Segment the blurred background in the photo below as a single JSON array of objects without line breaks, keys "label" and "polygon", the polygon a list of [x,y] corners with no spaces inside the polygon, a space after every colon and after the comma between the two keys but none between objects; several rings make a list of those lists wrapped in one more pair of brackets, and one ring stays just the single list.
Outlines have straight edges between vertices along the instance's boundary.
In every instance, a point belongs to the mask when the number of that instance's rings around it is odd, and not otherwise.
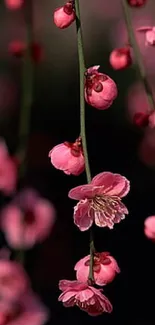
[{"label": "blurred background", "polygon": [[[155,324],[154,300],[155,284],[155,267],[154,263],[155,245],[143,235],[143,225],[145,218],[151,215],[155,215],[155,131],[136,127],[133,123],[133,111],[144,111],[148,103],[141,99],[141,94],[145,97],[137,76],[135,65],[123,71],[114,71],[109,64],[109,54],[116,47],[123,47],[127,39],[120,0],[98,0],[80,1],[86,63],[87,67],[100,64],[100,70],[114,79],[118,86],[119,94],[112,107],[105,111],[99,111],[92,107],[86,105],[86,127],[90,164],[93,176],[102,171],[109,171],[125,175],[131,182],[131,191],[124,201],[130,212],[129,216],[112,230],[95,228],[95,245],[98,251],[109,251],[116,259],[121,269],[121,273],[116,278],[114,282],[105,287],[104,291],[114,306],[114,312],[109,315],[104,314],[98,317],[91,317],[76,308],[65,308],[57,301],[59,294],[58,283],[60,279],[75,279],[73,267],[78,260],[89,253],[89,232],[81,233],[73,223],[73,207],[75,202],[68,198],[68,190],[87,181],[84,173],[78,177],[66,175],[52,166],[48,157],[48,152],[56,145],[65,141],[74,141],[79,135],[79,78],[75,23],[65,30],[59,30],[53,23],[53,10],[65,3],[61,0],[33,0],[33,27],[34,39],[43,47],[43,59],[35,67],[35,76],[31,122],[31,129],[28,150],[28,168],[24,184],[37,189],[42,195],[53,202],[57,211],[57,221],[50,237],[42,244],[27,252],[27,268],[35,291],[39,293],[51,312],[51,319],[48,324],[56,325],[73,322],[77,324],[109,324],[150,325]],[[22,12],[18,10],[7,10],[3,1],[0,3],[0,19],[1,23],[0,42],[0,136],[4,137],[11,153],[15,152],[17,145],[21,84],[21,60],[11,56],[8,50],[9,43],[13,40],[25,40],[25,26]],[[133,24],[135,28],[145,25],[155,25],[155,5],[154,0],[149,0],[147,5],[141,9],[132,9]],[[141,49],[151,86],[155,84],[155,48],[144,46],[144,34],[137,37]],[[1,246],[5,245],[5,239],[1,233]],[[1,206],[5,200],[1,196]],[[137,91],[133,92],[133,87],[137,87]]]}]

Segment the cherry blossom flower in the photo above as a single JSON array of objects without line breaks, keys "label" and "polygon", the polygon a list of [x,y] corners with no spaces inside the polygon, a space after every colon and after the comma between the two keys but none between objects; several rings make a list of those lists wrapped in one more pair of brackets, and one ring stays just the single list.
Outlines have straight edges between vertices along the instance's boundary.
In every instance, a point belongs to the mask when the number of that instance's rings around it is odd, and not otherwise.
[{"label": "cherry blossom flower", "polygon": [[23,0],[5,0],[6,7],[11,10],[13,10],[20,9],[23,3]]},{"label": "cherry blossom flower", "polygon": [[21,265],[15,262],[3,259],[0,259],[0,294],[1,298],[5,300],[6,299],[13,300],[13,301],[18,299],[22,296],[24,292],[26,292],[29,287],[29,281],[27,276],[24,270]]},{"label": "cherry blossom flower", "polygon": [[147,218],[144,223],[144,232],[147,237],[153,241],[155,241],[155,216],[151,216]]},{"label": "cherry blossom flower", "polygon": [[113,68],[113,69],[118,70],[124,69],[131,65],[132,64],[132,60],[131,56],[130,49],[129,47],[126,47],[122,48],[114,49],[111,53],[109,59],[110,63]]},{"label": "cherry blossom flower", "polygon": [[63,170],[65,174],[70,175],[70,174],[77,175],[81,174],[84,171],[85,167],[85,162],[82,148],[81,139],[82,138],[78,138],[74,143],[66,142],[60,144],[56,146],[49,152],[49,156],[54,167],[58,169]]},{"label": "cherry blossom flower", "polygon": [[85,74],[86,78],[85,83],[85,99],[88,104],[100,110],[103,110],[109,108],[112,104],[114,100],[117,96],[117,87],[114,81],[108,76],[102,73],[99,73],[98,70],[100,66],[94,66],[86,70]]},{"label": "cherry blossom flower", "polygon": [[1,138],[0,141],[0,190],[6,195],[11,195],[15,191],[17,178],[17,163],[15,159],[10,157],[5,143]]},{"label": "cherry blossom flower", "polygon": [[136,29],[138,30],[136,31],[140,32],[144,32],[145,34],[145,45],[149,45],[154,46],[155,44],[155,26],[144,26]]},{"label": "cherry blossom flower", "polygon": [[29,190],[25,190],[20,194],[2,211],[1,218],[1,228],[4,232],[7,240],[10,246],[16,249],[22,248],[25,249],[29,249],[38,242],[43,242],[49,234],[54,224],[55,220],[55,210],[52,204],[47,200],[40,197],[33,191]]},{"label": "cherry blossom flower", "polygon": [[54,11],[54,22],[57,27],[61,29],[63,29],[69,26],[74,22],[76,17],[74,7],[73,1],[68,1],[64,6],[59,8]]},{"label": "cherry blossom flower", "polygon": [[5,302],[4,300],[0,301],[0,324],[3,325],[42,325],[46,323],[48,319],[49,315],[48,311],[44,305],[42,304],[37,296],[30,292],[29,292],[20,297],[20,301],[13,303],[7,300]]},{"label": "cherry blossom flower", "polygon": [[102,289],[97,289],[84,283],[79,283],[81,282],[75,281],[61,280],[59,283],[59,289],[63,291],[58,300],[63,302],[64,307],[72,307],[76,305],[78,307],[92,316],[96,316],[101,314],[104,312],[112,313],[112,306],[108,298],[101,293]]},{"label": "cherry blossom flower", "polygon": [[148,1],[146,0],[127,0],[128,4],[132,7],[142,7],[144,5],[146,5],[144,4]]},{"label": "cherry blossom flower", "polygon": [[82,185],[74,188],[70,190],[68,196],[73,199],[79,200],[78,204],[74,208],[74,222],[79,228],[82,231],[88,230],[92,226],[93,222],[100,227],[108,227],[112,229],[115,223],[119,223],[123,219],[125,218],[125,214],[128,214],[128,211],[124,204],[121,202],[121,198],[127,195],[130,188],[130,184],[128,180],[124,177],[118,174],[114,174],[110,172],[103,172],[94,177],[90,183],[86,185]]},{"label": "cherry blossom flower", "polygon": [[[120,273],[120,270],[116,261],[108,252],[104,252],[100,253],[95,253],[94,256],[93,270],[95,282],[97,285],[102,286],[112,282],[116,275],[116,273]],[[87,283],[88,278],[89,274],[90,259],[90,255],[88,255],[76,263],[74,269],[76,272],[76,276],[78,281],[80,282]]]}]

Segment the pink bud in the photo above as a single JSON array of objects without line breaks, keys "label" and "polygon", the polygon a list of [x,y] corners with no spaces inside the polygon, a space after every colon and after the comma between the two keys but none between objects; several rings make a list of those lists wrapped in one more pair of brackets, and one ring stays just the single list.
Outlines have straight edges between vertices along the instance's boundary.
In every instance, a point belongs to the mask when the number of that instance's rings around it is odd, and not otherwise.
[{"label": "pink bud", "polygon": [[23,0],[5,0],[6,7],[11,10],[19,9],[22,5],[23,4]]},{"label": "pink bud", "polygon": [[88,68],[86,73],[85,88],[85,99],[88,104],[100,110],[103,110],[109,108],[112,104],[118,93],[116,83],[108,76],[102,73],[99,73],[98,70],[100,66],[94,66],[90,68]]},{"label": "pink bud", "polygon": [[133,120],[134,124],[140,127],[144,127],[148,126],[149,120],[149,118],[150,114],[146,114],[142,112],[138,112],[137,114],[136,112],[133,118]]},{"label": "pink bud", "polygon": [[73,21],[74,21],[76,17],[74,8],[73,1],[68,1],[64,6],[59,8],[55,10],[54,15],[54,22],[57,27],[61,29],[63,29],[71,25]]},{"label": "pink bud", "polygon": [[110,63],[113,68],[113,69],[117,70],[124,69],[131,65],[132,64],[132,60],[130,52],[130,48],[128,47],[124,47],[126,48],[121,48],[115,49],[111,52],[109,60],[110,60]]},{"label": "pink bud", "polygon": [[145,4],[147,0],[127,0],[129,5],[132,7],[140,7],[144,5]]},{"label": "pink bud", "polygon": [[145,220],[144,225],[144,232],[147,237],[153,241],[155,241],[155,216],[150,216]]},{"label": "pink bud", "polygon": [[81,138],[79,138],[74,142],[76,143],[70,143],[68,142],[62,143],[56,146],[49,152],[49,156],[54,167],[56,168],[64,171],[64,173],[69,175],[72,174],[77,176],[83,172],[85,167],[85,163],[82,149]]}]

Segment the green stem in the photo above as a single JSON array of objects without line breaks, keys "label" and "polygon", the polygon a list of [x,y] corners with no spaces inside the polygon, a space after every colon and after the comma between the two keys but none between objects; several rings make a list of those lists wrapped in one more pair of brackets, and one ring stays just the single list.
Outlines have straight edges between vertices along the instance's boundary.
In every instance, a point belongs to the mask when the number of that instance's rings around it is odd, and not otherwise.
[{"label": "green stem", "polygon": [[[80,14],[79,0],[75,0],[76,23],[77,35],[78,54],[79,62],[79,67],[80,87],[80,122],[81,130],[80,134],[81,134],[83,150],[84,154],[85,162],[85,166],[87,181],[89,184],[91,181],[91,173],[89,163],[88,153],[87,146],[86,136],[85,119],[85,105],[84,92],[85,78],[84,74],[86,70],[84,56],[83,43],[82,32]],[[89,283],[92,284],[94,283],[93,267],[94,259],[94,247],[93,232],[91,227],[90,232],[90,258],[89,279]]]},{"label": "green stem", "polygon": [[132,46],[134,53],[140,78],[144,86],[146,93],[148,102],[151,109],[152,110],[154,110],[155,108],[155,102],[154,100],[152,91],[150,86],[148,82],[146,73],[142,58],[136,39],[132,25],[132,23],[130,13],[130,9],[128,5],[126,0],[122,0],[122,5],[124,16],[125,21],[128,34],[129,38],[130,45]]}]

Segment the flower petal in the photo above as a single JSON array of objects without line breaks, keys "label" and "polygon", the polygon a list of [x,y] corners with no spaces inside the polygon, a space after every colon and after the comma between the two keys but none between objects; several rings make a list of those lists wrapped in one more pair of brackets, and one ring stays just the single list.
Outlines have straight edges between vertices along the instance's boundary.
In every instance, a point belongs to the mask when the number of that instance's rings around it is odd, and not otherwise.
[{"label": "flower petal", "polygon": [[94,196],[94,192],[93,187],[90,183],[90,185],[88,184],[89,185],[84,185],[78,186],[70,190],[68,194],[68,197],[72,199],[78,200],[82,200],[88,198],[92,198]]},{"label": "flower petal", "polygon": [[127,177],[122,176],[119,174],[114,174],[110,172],[103,172],[94,177],[91,183],[92,185],[97,186],[101,186],[101,192],[103,188],[103,193],[101,194],[106,194],[112,196],[117,196],[122,197],[126,195],[129,191],[130,187],[130,182],[125,178]]},{"label": "flower petal", "polygon": [[74,223],[79,227],[81,231],[85,231],[89,229],[91,226],[93,222],[94,218],[94,214],[92,209],[90,209],[90,204],[88,200],[86,199],[84,200],[82,200],[75,206],[74,211]]},{"label": "flower petal", "polygon": [[137,28],[136,31],[140,32],[144,32],[151,31],[153,27],[149,26],[144,26]]}]

